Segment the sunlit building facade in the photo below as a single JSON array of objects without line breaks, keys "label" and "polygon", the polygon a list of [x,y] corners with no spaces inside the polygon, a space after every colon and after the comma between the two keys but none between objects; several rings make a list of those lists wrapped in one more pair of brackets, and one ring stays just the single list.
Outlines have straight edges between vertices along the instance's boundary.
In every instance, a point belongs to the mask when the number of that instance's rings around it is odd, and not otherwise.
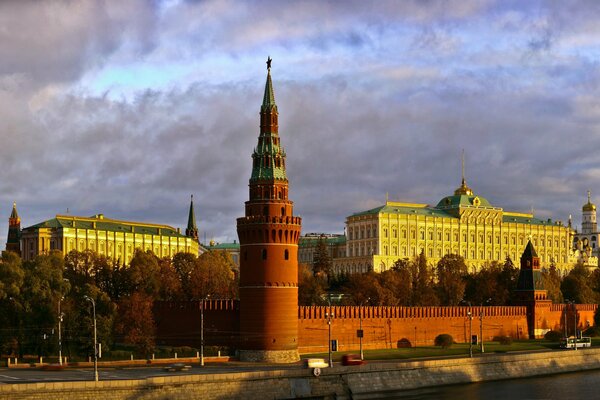
[{"label": "sunlit building facade", "polygon": [[436,264],[445,254],[458,254],[463,256],[471,271],[475,271],[491,261],[503,261],[509,256],[513,261],[518,260],[530,238],[538,253],[543,268],[553,262],[563,273],[574,264],[572,253],[573,230],[560,222],[535,218],[533,214],[509,212],[490,204],[488,200],[474,194],[463,179],[461,186],[450,196],[445,197],[435,206],[387,201],[383,206],[351,215],[346,219],[346,257],[334,259],[334,273],[356,273],[372,270],[380,272],[391,268],[398,259],[413,258],[423,251],[430,264]]},{"label": "sunlit building facade", "polygon": [[21,253],[24,261],[30,260],[39,254],[48,253],[53,250],[58,250],[65,255],[74,250],[81,251],[90,250],[118,262],[128,264],[137,249],[145,251],[150,250],[159,257],[171,257],[177,253],[184,252],[198,255],[199,247],[198,241],[192,236],[184,236],[178,229],[165,225],[107,219],[101,214],[90,217],[82,217],[67,215],[58,215],[54,218],[26,228],[21,231]]}]

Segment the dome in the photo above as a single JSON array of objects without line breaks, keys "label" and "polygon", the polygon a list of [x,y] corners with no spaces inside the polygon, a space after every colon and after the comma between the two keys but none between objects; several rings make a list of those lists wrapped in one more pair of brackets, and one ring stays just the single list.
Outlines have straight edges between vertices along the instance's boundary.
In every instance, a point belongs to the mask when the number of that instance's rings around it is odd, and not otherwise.
[{"label": "dome", "polygon": [[465,181],[463,177],[463,179],[460,187],[455,190],[454,194],[457,196],[462,195],[473,196],[473,192],[472,189],[467,186]]},{"label": "dome", "polygon": [[596,207],[593,203],[589,203],[589,202],[583,206],[582,209],[584,212],[588,211],[586,212],[592,211],[596,211]]},{"label": "dome", "polygon": [[596,211],[596,207],[591,201],[591,193],[592,192],[588,191],[588,200],[586,204],[582,207],[582,211],[585,212],[587,212]]}]

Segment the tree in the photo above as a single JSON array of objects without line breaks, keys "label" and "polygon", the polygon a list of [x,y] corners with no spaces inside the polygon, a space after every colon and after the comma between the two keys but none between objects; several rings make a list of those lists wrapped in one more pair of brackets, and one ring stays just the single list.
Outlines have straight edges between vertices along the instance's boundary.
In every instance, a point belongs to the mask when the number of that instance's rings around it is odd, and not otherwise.
[{"label": "tree", "polygon": [[432,274],[423,250],[422,249],[415,262],[416,270],[416,281],[413,277],[413,284],[412,293],[413,297],[412,304],[414,306],[434,306],[438,304],[438,299],[435,292]]},{"label": "tree", "polygon": [[313,270],[315,275],[329,278],[331,271],[332,262],[328,249],[327,240],[323,235],[318,238],[317,244],[314,255]]},{"label": "tree", "polygon": [[192,297],[191,282],[190,284],[191,275],[195,265],[197,257],[194,254],[182,252],[175,254],[172,261],[173,267],[177,274],[181,283],[181,289],[185,298],[190,300]]},{"label": "tree", "polygon": [[161,288],[161,281],[159,260],[149,249],[148,251],[136,250],[134,256],[131,261],[128,268],[129,281],[131,285],[127,293],[132,294],[141,291],[153,298],[157,298]]},{"label": "tree", "polygon": [[324,304],[323,298],[325,294],[326,284],[323,278],[314,275],[310,266],[303,264],[299,264],[298,269],[298,304],[307,306],[312,305],[320,305]]},{"label": "tree", "polygon": [[455,254],[447,254],[438,261],[437,266],[437,293],[440,304],[449,306],[458,304],[463,299],[466,285],[465,277],[467,274],[467,267],[462,256]]},{"label": "tree", "polygon": [[135,292],[130,296],[122,300],[118,307],[118,317],[115,326],[115,330],[122,335],[124,343],[135,345],[137,352],[142,355],[147,356],[152,353],[155,345],[155,333],[156,329],[152,311],[153,301],[152,297],[143,292]]},{"label": "tree", "polygon": [[561,290],[564,298],[582,304],[596,303],[598,300],[596,294],[590,285],[591,281],[591,275],[587,267],[578,263],[563,280],[561,286]]},{"label": "tree", "polygon": [[190,276],[190,281],[192,298],[198,299],[202,299],[208,296],[215,298],[237,298],[238,294],[238,285],[233,270],[235,266],[229,252],[218,250],[211,250],[202,254],[195,260],[195,264]]},{"label": "tree", "polygon": [[562,294],[560,287],[561,287],[561,278],[555,265],[552,261],[549,268],[542,271],[542,278],[545,289],[547,290],[548,298],[552,300],[553,303],[563,303],[564,300]]}]

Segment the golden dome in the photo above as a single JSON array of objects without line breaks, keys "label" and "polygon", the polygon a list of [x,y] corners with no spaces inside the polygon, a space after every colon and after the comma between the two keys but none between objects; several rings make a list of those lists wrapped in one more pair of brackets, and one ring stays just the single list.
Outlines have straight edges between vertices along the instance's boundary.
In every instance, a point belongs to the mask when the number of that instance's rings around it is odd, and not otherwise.
[{"label": "golden dome", "polygon": [[582,208],[583,211],[585,212],[596,211],[596,207],[591,201],[591,194],[589,190],[588,192],[588,201]]},{"label": "golden dome", "polygon": [[474,194],[473,193],[472,189],[467,186],[465,181],[463,177],[463,179],[460,187],[455,190],[454,194],[457,195],[464,195],[471,196]]}]

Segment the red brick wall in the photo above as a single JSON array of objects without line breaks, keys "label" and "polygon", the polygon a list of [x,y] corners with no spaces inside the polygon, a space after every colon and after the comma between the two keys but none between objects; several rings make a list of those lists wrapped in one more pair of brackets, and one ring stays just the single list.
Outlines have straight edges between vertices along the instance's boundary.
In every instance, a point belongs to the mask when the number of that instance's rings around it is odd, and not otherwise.
[{"label": "red brick wall", "polygon": [[[440,334],[446,333],[452,335],[455,341],[460,342],[468,341],[469,329],[468,307],[362,307],[331,307],[335,316],[332,320],[332,339],[337,339],[340,350],[358,349],[359,343],[356,332],[360,324],[359,313],[363,311],[364,349],[385,348],[396,348],[399,340],[405,338],[418,345],[433,345],[434,338]],[[491,340],[494,336],[507,335],[516,338],[527,332],[525,307],[472,307],[472,334],[479,336],[480,324],[479,313],[483,310],[483,340]],[[299,307],[299,351],[303,353],[327,350],[328,328],[326,315],[329,307]]]},{"label": "red brick wall", "polygon": [[[399,340],[405,338],[418,345],[432,345],[437,334],[448,333],[458,342],[468,341],[469,330],[468,307],[349,307],[331,307],[335,316],[332,320],[332,339],[338,339],[339,350],[355,350],[360,346],[355,330],[359,329],[361,312],[364,334],[363,345],[365,349],[384,348],[396,348]],[[156,302],[154,309],[157,326],[157,344],[198,347],[200,343],[200,303],[196,302]],[[479,335],[480,324],[479,313],[483,310],[483,339],[489,341],[495,336],[504,335],[519,338],[527,338],[527,309],[523,306],[472,307],[472,335]],[[208,300],[205,309],[205,345],[238,346],[240,342],[239,311],[239,301],[227,300]],[[302,306],[298,308],[299,344],[300,353],[326,351],[328,343],[327,306],[310,307]],[[548,328],[564,332],[564,304],[551,304],[536,308],[536,327],[539,333]],[[593,318],[597,305],[593,304],[577,305],[578,329],[585,329],[588,321],[593,325]],[[570,336],[574,333],[573,307],[567,306],[567,324]]]}]

